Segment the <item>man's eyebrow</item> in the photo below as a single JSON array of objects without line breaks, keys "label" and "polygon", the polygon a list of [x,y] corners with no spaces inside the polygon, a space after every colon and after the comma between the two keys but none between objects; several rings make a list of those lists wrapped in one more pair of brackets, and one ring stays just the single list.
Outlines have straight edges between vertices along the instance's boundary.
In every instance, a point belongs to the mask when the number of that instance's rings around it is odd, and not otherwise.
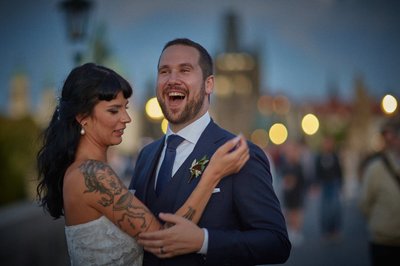
[{"label": "man's eyebrow", "polygon": [[178,66],[183,67],[189,67],[193,68],[193,65],[190,63],[183,63]]},{"label": "man's eyebrow", "polygon": [[[182,63],[177,66],[179,67],[189,67],[193,68],[193,64],[189,63]],[[166,64],[165,65],[161,65],[157,68],[159,69],[170,68],[170,65]]]},{"label": "man's eyebrow", "polygon": [[167,64],[163,64],[165,65],[159,65],[157,69],[157,70],[166,69],[170,68],[171,67]]}]

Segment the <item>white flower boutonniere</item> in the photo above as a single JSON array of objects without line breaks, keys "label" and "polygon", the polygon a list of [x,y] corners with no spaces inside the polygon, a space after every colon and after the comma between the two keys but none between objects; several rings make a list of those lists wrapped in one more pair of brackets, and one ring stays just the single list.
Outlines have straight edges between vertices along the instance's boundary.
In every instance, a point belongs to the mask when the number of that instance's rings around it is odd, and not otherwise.
[{"label": "white flower boutonniere", "polygon": [[189,168],[191,175],[188,182],[189,184],[194,178],[198,178],[203,172],[206,166],[206,165],[209,161],[210,160],[206,157],[208,156],[206,155],[198,161],[195,159],[192,163],[191,167]]}]

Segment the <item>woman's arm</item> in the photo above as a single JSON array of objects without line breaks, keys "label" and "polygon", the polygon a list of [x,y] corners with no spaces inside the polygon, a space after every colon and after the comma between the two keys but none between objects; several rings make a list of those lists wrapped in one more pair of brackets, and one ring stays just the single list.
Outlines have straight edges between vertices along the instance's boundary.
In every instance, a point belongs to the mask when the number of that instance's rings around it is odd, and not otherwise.
[{"label": "woman's arm", "polygon": [[[182,206],[182,207],[177,210],[176,214],[196,223],[200,220],[202,214],[216,186],[223,177],[238,172],[249,159],[248,147],[246,141],[242,136],[238,136],[221,146],[213,155],[199,182],[193,192]],[[165,227],[169,227],[168,223]],[[235,151],[231,150],[235,148]]]},{"label": "woman's arm", "polygon": [[[89,205],[104,215],[129,235],[135,237],[142,232],[159,230],[162,226],[158,220],[144,204],[129,191],[109,165],[99,161],[88,160],[80,166],[80,170],[84,177],[85,183],[85,195],[89,203]],[[229,141],[220,147],[212,157],[198,185],[184,204],[176,213],[196,223],[198,222],[202,214],[215,187],[223,177],[239,171],[249,158],[248,147],[244,137],[239,137]]]}]

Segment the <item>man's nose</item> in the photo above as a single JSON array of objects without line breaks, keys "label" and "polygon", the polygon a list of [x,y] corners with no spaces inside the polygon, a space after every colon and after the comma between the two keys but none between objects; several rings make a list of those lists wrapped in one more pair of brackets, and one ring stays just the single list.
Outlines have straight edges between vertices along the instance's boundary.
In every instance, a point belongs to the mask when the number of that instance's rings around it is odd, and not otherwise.
[{"label": "man's nose", "polygon": [[171,71],[171,72],[168,78],[168,83],[170,84],[174,84],[179,83],[179,73],[178,73],[175,71]]}]

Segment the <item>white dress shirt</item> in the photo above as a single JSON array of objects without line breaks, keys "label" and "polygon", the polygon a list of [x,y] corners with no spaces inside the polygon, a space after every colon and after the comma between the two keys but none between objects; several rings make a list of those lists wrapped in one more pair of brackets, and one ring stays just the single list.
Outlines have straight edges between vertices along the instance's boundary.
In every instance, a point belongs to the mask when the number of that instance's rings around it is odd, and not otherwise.
[{"label": "white dress shirt", "polygon": [[[166,146],[166,141],[169,135],[174,134],[178,135],[185,139],[176,149],[176,155],[172,171],[172,177],[187,158],[193,150],[195,146],[201,135],[211,120],[210,116],[207,111],[204,115],[189,125],[179,131],[175,133],[168,127],[165,140],[164,146],[157,167],[156,177],[158,178],[158,173],[165,155]],[[155,184],[158,182],[155,180]]]}]

